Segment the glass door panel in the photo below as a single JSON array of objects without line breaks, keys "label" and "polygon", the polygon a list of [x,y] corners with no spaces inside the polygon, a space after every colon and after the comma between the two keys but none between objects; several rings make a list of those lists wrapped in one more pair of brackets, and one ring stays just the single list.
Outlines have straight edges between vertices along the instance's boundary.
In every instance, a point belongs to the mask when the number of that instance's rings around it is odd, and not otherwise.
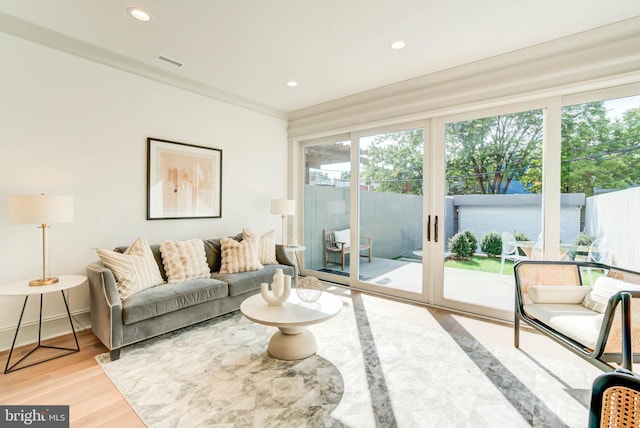
[{"label": "glass door panel", "polygon": [[[561,190],[564,195],[581,195],[580,222],[561,223],[561,234],[567,244],[567,259],[599,261],[633,269],[640,269],[638,242],[630,237],[640,236],[637,218],[640,211],[640,106],[640,96],[627,97],[565,106],[562,111],[562,139]],[[593,282],[603,272],[587,271],[582,279],[588,283]]]},{"label": "glass door panel", "polygon": [[335,242],[335,235],[350,234],[350,207],[351,145],[349,136],[340,136],[304,144],[303,152],[304,178],[304,254],[303,273],[340,283],[348,284],[348,270],[341,269],[342,257],[335,244],[328,242],[330,237]]},{"label": "glass door panel", "polygon": [[526,258],[542,258],[542,183],[543,109],[444,123],[445,160],[444,221],[444,265],[442,290],[436,291],[436,302],[452,307],[501,318],[512,318],[514,299],[514,285],[513,266],[515,261]]},{"label": "glass door panel", "polygon": [[423,260],[424,138],[424,128],[415,128],[358,137],[359,215],[359,235],[353,234],[351,244],[352,251],[351,263],[356,263],[360,287],[392,295],[405,296],[413,294],[410,298],[420,299],[423,292]]}]

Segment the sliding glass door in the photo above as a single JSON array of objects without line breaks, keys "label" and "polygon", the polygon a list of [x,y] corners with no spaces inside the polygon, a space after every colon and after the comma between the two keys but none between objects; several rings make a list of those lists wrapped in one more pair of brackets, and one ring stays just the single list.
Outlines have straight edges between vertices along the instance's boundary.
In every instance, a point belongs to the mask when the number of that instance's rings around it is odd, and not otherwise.
[{"label": "sliding glass door", "polygon": [[[303,224],[299,227],[304,246],[303,273],[352,287],[509,320],[513,317],[514,287],[513,264],[522,259],[567,260],[598,260],[638,270],[637,243],[628,237],[640,235],[635,218],[640,210],[640,99],[638,86],[546,99],[435,118],[416,123],[349,133],[300,143],[300,156],[304,186],[300,193]],[[586,281],[595,281],[599,273],[589,272]]]},{"label": "sliding glass door", "polygon": [[353,236],[351,266],[358,266],[358,287],[382,293],[422,300],[423,288],[423,220],[425,191],[424,164],[425,128],[421,126],[369,132],[357,136],[358,154],[358,216],[359,234]]},{"label": "sliding glass door", "polygon": [[446,118],[438,122],[439,137],[443,144],[441,154],[443,173],[441,215],[442,243],[441,269],[434,295],[437,304],[485,315],[508,319],[512,318],[514,299],[514,282],[513,269],[514,261],[525,258],[541,258],[543,229],[542,196],[542,162],[545,111],[541,108],[483,116],[468,115]]}]

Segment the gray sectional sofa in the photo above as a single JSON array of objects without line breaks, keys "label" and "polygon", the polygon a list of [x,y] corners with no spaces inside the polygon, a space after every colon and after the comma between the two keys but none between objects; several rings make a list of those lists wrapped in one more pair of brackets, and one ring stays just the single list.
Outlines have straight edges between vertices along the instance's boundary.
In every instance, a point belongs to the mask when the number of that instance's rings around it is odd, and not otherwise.
[{"label": "gray sectional sofa", "polygon": [[[176,284],[166,284],[152,287],[121,300],[113,272],[100,261],[90,264],[87,268],[91,300],[91,322],[93,332],[110,351],[111,360],[118,359],[123,347],[143,340],[238,310],[242,301],[252,295],[260,292],[260,283],[265,282],[271,283],[276,268],[282,268],[285,275],[292,275],[292,284],[295,283],[295,266],[281,245],[276,245],[277,265],[266,265],[261,270],[229,274],[220,274],[221,252],[220,239],[203,239],[207,260],[211,273],[211,278],[187,280]],[[164,279],[168,279],[163,264],[159,245],[151,245],[152,252]],[[115,251],[124,252],[127,247],[117,247]],[[238,241],[242,241],[242,234],[233,237]]]}]

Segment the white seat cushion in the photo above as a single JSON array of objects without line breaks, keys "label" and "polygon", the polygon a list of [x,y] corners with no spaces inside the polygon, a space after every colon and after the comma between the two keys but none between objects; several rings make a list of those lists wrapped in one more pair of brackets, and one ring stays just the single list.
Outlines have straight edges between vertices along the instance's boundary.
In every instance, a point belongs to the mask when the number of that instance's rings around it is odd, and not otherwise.
[{"label": "white seat cushion", "polygon": [[[579,304],[549,304],[542,303],[538,304],[527,304],[523,307],[525,312],[530,316],[571,338],[590,349],[594,349],[600,330],[602,319],[599,313],[591,310]],[[599,324],[596,319],[600,319]]]},{"label": "white seat cushion", "polygon": [[[345,229],[343,230],[338,230],[334,232],[334,237],[336,242],[342,242],[344,243],[344,247],[345,249],[350,248],[350,229]],[[337,248],[340,248],[339,244]]]}]

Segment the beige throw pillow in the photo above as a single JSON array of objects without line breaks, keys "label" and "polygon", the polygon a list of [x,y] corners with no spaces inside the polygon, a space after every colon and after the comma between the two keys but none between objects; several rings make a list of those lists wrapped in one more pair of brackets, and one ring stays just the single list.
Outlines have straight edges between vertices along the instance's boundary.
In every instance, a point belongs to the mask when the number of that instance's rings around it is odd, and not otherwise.
[{"label": "beige throw pillow", "polygon": [[176,283],[191,279],[206,278],[210,278],[210,270],[207,261],[204,246],[204,242],[200,239],[193,239],[184,241],[165,241],[159,245],[165,270],[168,279],[168,283]]},{"label": "beige throw pillow", "polygon": [[221,266],[220,273],[225,274],[252,271],[264,268],[258,258],[258,246],[257,239],[253,238],[244,239],[240,242],[230,238],[221,238]]},{"label": "beige throw pillow", "polygon": [[160,269],[157,263],[150,246],[144,237],[140,237],[123,253],[126,255],[144,255],[146,261],[152,278],[153,285],[163,284],[165,282],[160,272]]},{"label": "beige throw pillow", "polygon": [[613,295],[620,291],[633,290],[640,290],[640,286],[633,284],[614,278],[606,276],[597,277],[591,292],[584,298],[582,305],[587,308],[597,312],[604,313],[609,299]]},{"label": "beige throw pillow", "polygon": [[251,238],[257,239],[258,244],[258,260],[263,265],[278,264],[275,248],[275,231],[272,230],[259,237],[247,228],[243,228],[243,240]]}]

